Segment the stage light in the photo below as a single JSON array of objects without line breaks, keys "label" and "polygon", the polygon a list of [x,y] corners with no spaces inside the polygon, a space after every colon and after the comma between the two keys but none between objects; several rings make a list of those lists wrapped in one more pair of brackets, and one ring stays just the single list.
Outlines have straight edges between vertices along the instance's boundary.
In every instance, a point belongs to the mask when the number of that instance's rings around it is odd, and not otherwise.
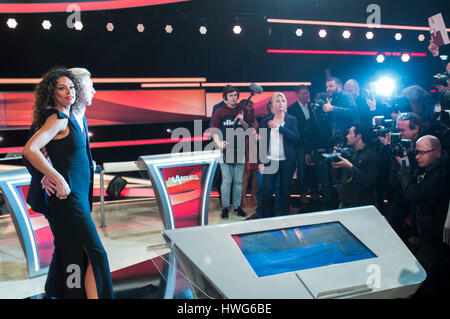
[{"label": "stage light", "polygon": [[114,26],[113,23],[109,22],[106,26],[107,31],[112,32],[114,30]]},{"label": "stage light", "polygon": [[297,37],[301,37],[303,33],[302,29],[298,28],[295,32],[295,33]]},{"label": "stage light", "polygon": [[318,34],[319,34],[319,37],[324,38],[325,38],[327,34],[326,30],[322,29],[321,29]]},{"label": "stage light", "polygon": [[401,57],[401,60],[404,62],[409,62],[410,58],[410,54],[406,53],[403,53]]},{"label": "stage light", "polygon": [[439,56],[442,61],[447,61],[448,59],[448,55],[441,55]]},{"label": "stage light", "polygon": [[173,28],[172,25],[166,25],[165,28],[166,33],[171,34],[173,32]]},{"label": "stage light", "polygon": [[350,38],[351,34],[350,31],[346,30],[345,30],[342,35],[345,39],[346,39]]},{"label": "stage light", "polygon": [[52,26],[50,21],[48,20],[44,20],[42,23],[42,25],[43,29],[48,30],[52,27],[50,26]]},{"label": "stage light", "polygon": [[207,28],[205,26],[201,26],[199,29],[200,34],[205,35],[207,32]]},{"label": "stage light", "polygon": [[89,131],[88,134],[89,138],[92,138],[94,136],[93,132]]},{"label": "stage light", "polygon": [[7,20],[7,24],[9,28],[15,29],[18,24],[16,20],[12,18],[10,18]]},{"label": "stage light", "polygon": [[137,27],[138,32],[142,32],[141,33],[145,30],[145,28],[143,24],[138,24]]},{"label": "stage light", "polygon": [[400,33],[396,33],[394,37],[397,41],[401,40],[402,38],[402,34]]},{"label": "stage light", "polygon": [[240,34],[242,30],[241,26],[237,25],[236,24],[233,28],[233,32],[236,34]]},{"label": "stage light", "polygon": [[374,38],[374,33],[372,31],[368,31],[366,34],[366,38],[370,40]]},{"label": "stage light", "polygon": [[376,58],[377,62],[379,63],[383,63],[385,60],[385,56],[382,54],[378,54]]},{"label": "stage light", "polygon": [[391,96],[394,91],[395,87],[395,83],[393,79],[386,77],[384,78],[382,78],[376,82],[375,83],[375,88],[376,94],[386,96]]},{"label": "stage light", "polygon": [[421,43],[422,42],[425,40],[425,35],[424,34],[420,34],[418,37],[418,39]]},{"label": "stage light", "polygon": [[76,21],[74,25],[75,29],[79,31],[81,31],[83,29],[83,25],[81,21]]}]

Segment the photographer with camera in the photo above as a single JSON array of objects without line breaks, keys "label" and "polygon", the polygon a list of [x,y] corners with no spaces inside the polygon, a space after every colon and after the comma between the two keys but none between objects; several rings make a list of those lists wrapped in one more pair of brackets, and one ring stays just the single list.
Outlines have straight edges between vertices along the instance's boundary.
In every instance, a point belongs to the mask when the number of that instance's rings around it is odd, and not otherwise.
[{"label": "photographer with camera", "polygon": [[347,151],[343,152],[342,155],[335,154],[336,156],[329,160],[333,169],[333,176],[336,181],[340,202],[339,208],[347,208],[368,205],[377,205],[377,180],[379,173],[380,161],[380,157],[378,153],[374,148],[372,144],[373,140],[373,134],[372,129],[368,124],[361,122],[356,122],[351,127],[347,136],[347,144],[355,150],[351,154]]},{"label": "photographer with camera", "polygon": [[419,137],[423,136],[422,122],[420,118],[417,114],[410,112],[399,114],[397,119],[396,126],[398,134],[390,133],[390,139],[383,137],[379,137],[380,141],[385,145],[382,149],[382,156],[390,161],[388,168],[390,170],[384,174],[388,176],[388,185],[385,185],[385,192],[384,197],[387,201],[387,206],[383,212],[390,225],[405,242],[409,233],[407,220],[410,212],[409,205],[400,189],[399,181],[397,175],[402,165],[406,166],[417,167],[414,151],[415,143]]},{"label": "photographer with camera", "polygon": [[442,156],[441,144],[435,136],[427,135],[417,139],[415,154],[418,167],[402,167],[397,174],[402,194],[410,206],[412,221],[413,235],[409,237],[407,242],[410,249],[427,272],[427,279],[418,291],[416,296],[436,296],[449,291],[450,275],[448,268],[450,264],[450,247],[443,242],[443,231],[449,203],[449,188],[445,177],[446,173],[445,160]]}]

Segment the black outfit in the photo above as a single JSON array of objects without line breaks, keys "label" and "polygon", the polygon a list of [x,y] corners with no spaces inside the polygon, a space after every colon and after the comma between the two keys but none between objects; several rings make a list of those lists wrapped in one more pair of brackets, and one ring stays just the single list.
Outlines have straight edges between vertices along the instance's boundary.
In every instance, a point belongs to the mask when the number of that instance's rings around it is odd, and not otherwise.
[{"label": "black outfit", "polygon": [[331,103],[334,107],[334,110],[326,113],[333,133],[333,136],[339,140],[344,140],[343,134],[345,130],[350,127],[353,122],[359,120],[359,115],[357,106],[355,100],[351,94],[343,91],[333,95],[331,99]]},{"label": "black outfit", "polygon": [[311,189],[313,186],[313,171],[311,167],[305,165],[305,150],[307,143],[308,139],[312,134],[314,130],[314,117],[310,102],[306,104],[309,115],[308,120],[298,100],[295,103],[288,107],[288,114],[295,116],[297,120],[299,135],[299,139],[296,145],[297,159],[297,174],[298,188],[300,193],[305,193],[306,189]]},{"label": "black outfit", "polygon": [[341,208],[363,206],[368,205],[372,205],[376,206],[377,202],[377,181],[379,173],[380,161],[380,157],[377,151],[366,145],[363,149],[357,150],[349,160],[354,165],[350,168],[343,168],[333,169],[333,175],[338,181],[337,188],[340,198]]},{"label": "black outfit", "polygon": [[427,278],[416,294],[418,296],[440,296],[450,293],[450,273],[448,270],[450,266],[450,247],[443,242],[443,230],[447,213],[449,200],[449,188],[445,177],[446,173],[445,164],[443,160],[439,159],[427,167],[414,169],[406,168],[401,168],[398,175],[400,182],[401,190],[406,200],[410,203],[411,211],[413,218],[413,223],[418,239],[417,243],[409,245],[411,250],[427,273]]},{"label": "black outfit", "polygon": [[[290,187],[293,174],[295,170],[296,156],[295,144],[297,143],[299,138],[297,121],[295,117],[285,113],[285,124],[279,127],[279,132],[283,137],[283,144],[285,160],[278,161],[278,163],[274,163],[275,161],[269,159],[260,152],[260,156],[259,160],[263,162],[265,166],[265,170],[263,176],[263,191],[261,205],[261,218],[270,217],[274,216],[273,205],[273,196],[276,184],[277,177],[280,176],[280,214],[288,214],[289,210]],[[269,155],[270,149],[270,128],[268,128],[268,122],[274,118],[274,113],[265,117],[260,128],[260,134],[265,128],[267,133],[261,135],[260,147],[266,146],[265,154]],[[270,166],[279,164],[277,172],[270,172]]]},{"label": "black outfit", "polygon": [[[92,166],[86,136],[73,121],[69,119],[68,124],[70,131],[67,137],[56,140],[51,140],[45,147],[55,169],[64,177],[70,188],[71,192],[67,198],[63,200],[58,199],[55,195],[49,196],[50,209],[47,217],[53,233],[55,249],[46,284],[46,290],[50,296],[60,298],[85,298],[84,280],[87,264],[87,258],[89,257],[94,274],[99,298],[114,298],[110,271],[106,252],[103,247],[92,219],[90,202],[91,186],[90,182],[93,177]],[[73,265],[77,265],[80,272],[80,285],[72,288],[66,282],[73,280]],[[68,118],[62,113],[53,109],[48,112],[47,117],[57,112],[58,118]]]}]

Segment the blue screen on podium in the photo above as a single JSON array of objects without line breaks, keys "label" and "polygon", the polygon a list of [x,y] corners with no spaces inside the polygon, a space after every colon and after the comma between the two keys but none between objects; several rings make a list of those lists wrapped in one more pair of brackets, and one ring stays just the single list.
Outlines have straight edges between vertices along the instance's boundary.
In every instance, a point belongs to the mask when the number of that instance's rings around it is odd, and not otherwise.
[{"label": "blue screen on podium", "polygon": [[241,250],[250,265],[259,278],[260,277],[336,264],[378,257],[339,222],[326,223],[289,228],[259,232],[233,235],[232,237]]}]

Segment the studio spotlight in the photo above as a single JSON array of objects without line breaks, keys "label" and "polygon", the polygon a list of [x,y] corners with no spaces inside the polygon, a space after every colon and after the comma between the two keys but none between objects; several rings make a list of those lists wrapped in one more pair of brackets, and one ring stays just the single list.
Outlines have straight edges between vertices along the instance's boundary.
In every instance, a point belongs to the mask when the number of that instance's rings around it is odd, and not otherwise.
[{"label": "studio spotlight", "polygon": [[88,134],[89,138],[92,138],[94,136],[93,132],[89,131]]},{"label": "studio spotlight", "polygon": [[349,30],[345,30],[342,35],[342,36],[346,39],[350,38],[351,34]]},{"label": "studio spotlight", "polygon": [[375,83],[375,90],[377,95],[390,96],[394,91],[395,87],[395,83],[393,79],[385,77],[386,78],[382,78],[376,82]]},{"label": "studio spotlight", "polygon": [[138,32],[142,33],[145,29],[144,25],[142,24],[138,24],[137,27]]},{"label": "studio spotlight", "polygon": [[16,20],[12,18],[9,18],[6,23],[7,23],[8,27],[12,29],[15,29],[18,24]]},{"label": "studio spotlight", "polygon": [[327,34],[326,30],[322,29],[321,29],[318,34],[319,34],[319,37],[324,38],[325,38]]},{"label": "studio spotlight", "polygon": [[402,38],[402,34],[400,33],[396,33],[394,37],[397,41],[401,40]]},{"label": "studio spotlight", "polygon": [[406,53],[403,53],[401,57],[401,60],[406,63],[407,62],[409,62],[410,58],[410,54]]},{"label": "studio spotlight", "polygon": [[173,28],[172,25],[166,25],[165,28],[166,33],[171,34],[173,32]]},{"label": "studio spotlight", "polygon": [[81,21],[76,21],[74,25],[74,26],[77,31],[81,31],[83,29],[83,25]]},{"label": "studio spotlight", "polygon": [[370,40],[374,38],[374,33],[372,31],[368,31],[366,34],[366,38]]},{"label": "studio spotlight", "polygon": [[378,63],[383,63],[385,61],[385,57],[384,54],[378,54],[376,58],[376,59]]},{"label": "studio spotlight", "polygon": [[295,33],[297,37],[301,37],[303,34],[303,32],[301,28],[297,28],[299,29],[296,29]]},{"label": "studio spotlight", "polygon": [[106,26],[107,31],[112,32],[114,30],[114,26],[113,23],[109,22]]},{"label": "studio spotlight", "polygon": [[200,34],[205,35],[207,32],[207,28],[205,26],[201,26],[199,29]]},{"label": "studio spotlight", "polygon": [[418,39],[421,43],[422,42],[425,40],[425,35],[424,34],[420,34],[418,37]]},{"label": "studio spotlight", "polygon": [[236,24],[233,28],[233,32],[236,34],[240,34],[242,30],[241,26],[237,25]]},{"label": "studio spotlight", "polygon": [[50,26],[52,26],[50,21],[48,20],[44,20],[42,23],[42,25],[43,29],[48,30],[52,27]]}]

